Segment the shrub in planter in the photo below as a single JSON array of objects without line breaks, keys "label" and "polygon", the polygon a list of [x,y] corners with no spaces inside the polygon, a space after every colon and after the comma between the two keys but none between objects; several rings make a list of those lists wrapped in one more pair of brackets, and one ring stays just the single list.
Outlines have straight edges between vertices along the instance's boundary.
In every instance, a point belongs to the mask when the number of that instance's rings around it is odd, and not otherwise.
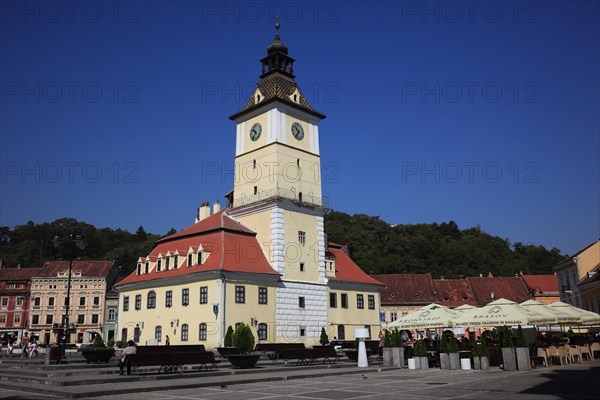
[{"label": "shrub in planter", "polygon": [[516,363],[515,352],[513,347],[513,343],[511,334],[509,329],[507,326],[503,326],[501,331],[502,333],[502,351],[503,365],[503,369],[507,371],[513,371],[517,369]]},{"label": "shrub in planter", "polygon": [[109,347],[114,348],[115,344],[115,341],[114,340],[110,340],[106,342],[107,347]]},{"label": "shrub in planter", "polygon": [[224,340],[224,346],[227,347],[231,347],[233,346],[233,342],[232,339],[234,331],[232,327],[233,326],[228,326],[228,327]]},{"label": "shrub in planter", "polygon": [[327,334],[324,327],[322,327],[322,328],[319,341],[321,345],[325,346],[329,344],[330,342]]},{"label": "shrub in planter", "polygon": [[531,370],[530,353],[528,345],[526,341],[524,333],[522,328],[519,324],[517,331],[516,342],[516,354],[517,366],[518,370]]},{"label": "shrub in planter", "polygon": [[385,331],[383,355],[384,361],[384,366],[390,367],[403,368],[404,366],[404,352],[402,346],[403,342],[399,331],[396,328],[393,332]]},{"label": "shrub in planter", "polygon": [[474,365],[474,369],[478,369],[485,370],[489,369],[489,350],[486,343],[485,339],[482,339],[481,341],[474,344],[472,348],[472,353]]},{"label": "shrub in planter", "polygon": [[243,369],[254,367],[260,357],[260,354],[249,354],[254,350],[255,341],[254,336],[249,326],[243,323],[240,324],[233,333],[232,338],[232,344],[239,350],[240,354],[233,355],[233,354],[227,356],[228,359],[233,366]]},{"label": "shrub in planter", "polygon": [[117,341],[116,343],[116,347],[120,349],[124,349],[127,345],[127,342],[125,341]]},{"label": "shrub in planter", "polygon": [[93,344],[89,346],[85,346],[80,349],[83,356],[88,363],[93,362],[102,362],[107,363],[115,354],[115,350],[106,346],[100,335],[97,335],[94,340]]},{"label": "shrub in planter", "polygon": [[422,340],[418,340],[415,345],[415,350],[414,352],[416,361],[417,369],[427,369],[429,368],[427,347]]}]

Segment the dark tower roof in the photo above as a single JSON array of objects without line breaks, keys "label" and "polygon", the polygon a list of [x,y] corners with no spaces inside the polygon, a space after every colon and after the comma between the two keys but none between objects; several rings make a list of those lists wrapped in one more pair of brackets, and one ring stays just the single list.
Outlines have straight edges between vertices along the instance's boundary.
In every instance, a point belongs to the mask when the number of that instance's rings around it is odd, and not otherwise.
[{"label": "dark tower roof", "polygon": [[[262,72],[260,79],[254,92],[243,109],[231,116],[230,119],[234,120],[266,104],[276,101],[278,101],[313,115],[320,119],[324,119],[326,116],[318,112],[311,107],[295,81],[293,73],[293,64],[295,60],[288,56],[288,48],[281,40],[279,34],[280,25],[278,21],[275,25],[276,31],[275,37],[273,41],[267,48],[267,56],[260,60],[262,65]],[[292,96],[297,92],[295,98]]]}]

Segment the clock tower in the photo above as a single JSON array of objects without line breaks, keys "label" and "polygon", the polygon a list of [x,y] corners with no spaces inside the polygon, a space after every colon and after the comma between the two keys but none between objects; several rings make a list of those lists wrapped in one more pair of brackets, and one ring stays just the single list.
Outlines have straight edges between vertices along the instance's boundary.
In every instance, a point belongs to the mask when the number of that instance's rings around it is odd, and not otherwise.
[{"label": "clock tower", "polygon": [[276,296],[276,338],[281,339],[298,339],[312,342],[318,337],[321,327],[327,325],[327,280],[325,272],[325,241],[323,218],[327,204],[322,197],[318,123],[326,117],[312,108],[296,83],[293,71],[294,59],[289,56],[287,46],[280,41],[279,26],[277,22],[274,41],[267,47],[267,56],[261,59],[262,73],[255,90],[243,109],[230,117],[236,124],[235,176],[234,189],[230,196],[230,215],[256,232],[258,241],[273,268],[281,274]]}]

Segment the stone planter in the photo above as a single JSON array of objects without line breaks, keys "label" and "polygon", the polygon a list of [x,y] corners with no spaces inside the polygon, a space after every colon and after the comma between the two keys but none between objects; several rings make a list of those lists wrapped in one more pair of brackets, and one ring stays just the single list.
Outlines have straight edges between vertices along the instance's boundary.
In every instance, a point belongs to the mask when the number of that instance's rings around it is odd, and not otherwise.
[{"label": "stone planter", "polygon": [[216,349],[221,356],[226,357],[231,354],[239,354],[239,349],[236,347],[217,347]]},{"label": "stone planter", "polygon": [[528,347],[517,347],[516,350],[516,354],[517,364],[518,370],[527,370],[525,371],[531,370],[531,365],[529,349]]},{"label": "stone planter", "polygon": [[429,368],[428,357],[415,357],[416,363],[416,369],[427,369]]},{"label": "stone planter", "polygon": [[515,353],[514,348],[510,347],[504,347],[503,349],[502,347],[503,369],[506,371],[514,371],[517,369]]},{"label": "stone planter", "polygon": [[481,358],[477,356],[473,356],[473,369],[476,370],[481,370]]},{"label": "stone planter", "polygon": [[399,347],[391,347],[387,348],[383,348],[383,359],[384,367],[404,368],[404,353],[403,348]]},{"label": "stone planter", "polygon": [[449,353],[441,353],[439,354],[440,358],[440,368],[442,369],[449,370],[450,368],[450,360]]},{"label": "stone planter", "polygon": [[108,348],[104,349],[82,349],[81,352],[87,363],[107,363],[115,354],[115,350],[112,348]]},{"label": "stone planter", "polygon": [[260,354],[231,354],[227,356],[228,361],[236,368],[245,369],[254,368],[260,357]]},{"label": "stone planter", "polygon": [[481,356],[480,358],[481,366],[481,370],[489,370],[490,365],[489,358],[488,356]]},{"label": "stone planter", "polygon": [[450,369],[453,370],[457,370],[461,369],[461,367],[459,355],[458,353],[449,353],[450,365]]}]

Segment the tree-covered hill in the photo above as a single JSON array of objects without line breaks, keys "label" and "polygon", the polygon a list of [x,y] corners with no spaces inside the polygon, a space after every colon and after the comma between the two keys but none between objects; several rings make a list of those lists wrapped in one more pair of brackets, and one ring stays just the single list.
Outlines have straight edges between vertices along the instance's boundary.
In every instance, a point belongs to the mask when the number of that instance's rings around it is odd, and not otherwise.
[{"label": "tree-covered hill", "polygon": [[[0,257],[7,267],[15,267],[19,265],[23,267],[41,267],[45,261],[60,259],[68,259],[69,242],[69,234],[81,235],[84,239],[85,249],[77,250],[74,255],[83,259],[112,260],[119,266],[123,266],[123,273],[126,274],[132,271],[138,258],[149,253],[160,236],[146,233],[143,227],[139,227],[134,234],[122,229],[97,228],[92,225],[69,218],[62,218],[50,223],[36,224],[30,221],[23,225],[15,226],[13,230],[8,227],[0,227]],[[57,235],[62,244],[57,247],[53,245],[53,240]]]},{"label": "tree-covered hill", "polygon": [[[352,215],[334,211],[325,216],[325,230],[330,241],[349,245],[351,258],[367,273],[430,273],[435,277],[475,276],[491,272],[496,276],[510,276],[521,271],[526,274],[551,274],[553,266],[564,258],[556,248],[549,250],[542,246],[526,245],[519,243],[511,244],[508,240],[489,235],[476,227],[461,231],[455,222],[436,224],[398,225],[392,226],[379,218],[360,214]],[[0,226],[0,257],[7,267],[41,267],[46,260],[69,259],[65,252],[68,246],[62,245],[57,248],[53,245],[53,237],[58,236],[64,243],[69,233],[80,234],[85,238],[86,248],[77,251],[77,256],[83,259],[101,259],[114,260],[116,264],[123,267],[122,273],[127,274],[134,270],[138,257],[148,255],[161,235],[146,233],[141,225],[134,234],[122,229],[101,228],[70,218],[63,218],[50,223],[36,224],[30,221],[13,229]],[[167,234],[176,232],[172,228]]]},{"label": "tree-covered hill", "polygon": [[550,250],[542,246],[517,243],[511,244],[508,239],[504,239],[485,233],[477,227],[460,230],[455,222],[436,224],[398,225],[392,226],[379,218],[361,214],[351,215],[341,212],[332,211],[325,218],[325,230],[330,241],[349,245],[351,258],[366,272],[376,274],[399,273],[431,273],[433,277],[457,278],[461,275],[466,276],[476,276],[490,272],[495,276],[510,276],[520,272],[527,274],[553,274],[552,267],[565,258],[556,247]]}]

